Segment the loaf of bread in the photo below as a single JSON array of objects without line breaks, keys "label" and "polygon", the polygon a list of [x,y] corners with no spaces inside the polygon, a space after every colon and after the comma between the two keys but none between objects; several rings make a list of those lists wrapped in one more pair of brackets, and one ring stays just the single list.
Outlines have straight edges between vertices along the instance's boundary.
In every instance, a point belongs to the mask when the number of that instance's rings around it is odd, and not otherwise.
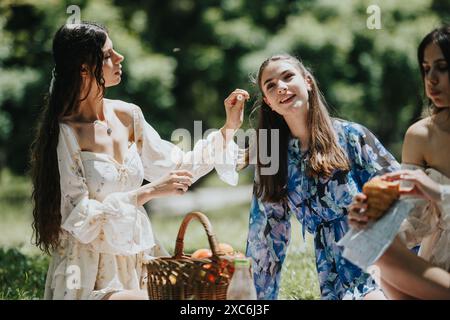
[{"label": "loaf of bread", "polygon": [[379,177],[375,177],[370,180],[364,184],[363,188],[363,192],[367,197],[367,201],[368,207],[365,213],[370,219],[376,220],[383,216],[383,215],[390,207],[399,197],[399,182],[391,182],[383,180]]}]

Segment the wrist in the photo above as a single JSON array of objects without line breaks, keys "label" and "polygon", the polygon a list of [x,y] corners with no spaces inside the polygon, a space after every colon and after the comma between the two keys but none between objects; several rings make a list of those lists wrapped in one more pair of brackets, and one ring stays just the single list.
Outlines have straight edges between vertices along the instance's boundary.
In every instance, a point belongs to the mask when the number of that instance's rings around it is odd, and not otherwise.
[{"label": "wrist", "polygon": [[140,192],[138,192],[137,199],[139,205],[142,205],[151,200],[155,198],[155,189],[153,186],[147,185],[141,188]]},{"label": "wrist", "polygon": [[229,130],[233,130],[235,131],[240,128],[241,125],[238,123],[234,123],[228,120],[227,119],[223,127],[224,128],[225,128]]},{"label": "wrist", "polygon": [[227,142],[234,137],[234,135],[237,130],[237,128],[235,128],[232,126],[225,124],[220,130],[222,134],[222,135],[226,142]]}]

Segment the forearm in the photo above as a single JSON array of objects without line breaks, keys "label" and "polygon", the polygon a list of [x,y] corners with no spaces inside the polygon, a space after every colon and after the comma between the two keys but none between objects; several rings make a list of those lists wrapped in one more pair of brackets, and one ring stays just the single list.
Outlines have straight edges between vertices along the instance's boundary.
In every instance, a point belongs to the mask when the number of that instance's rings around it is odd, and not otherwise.
[{"label": "forearm", "polygon": [[143,186],[142,186],[138,189],[135,192],[138,206],[142,206],[143,205],[155,197],[154,196],[155,189],[153,186],[145,185]]}]

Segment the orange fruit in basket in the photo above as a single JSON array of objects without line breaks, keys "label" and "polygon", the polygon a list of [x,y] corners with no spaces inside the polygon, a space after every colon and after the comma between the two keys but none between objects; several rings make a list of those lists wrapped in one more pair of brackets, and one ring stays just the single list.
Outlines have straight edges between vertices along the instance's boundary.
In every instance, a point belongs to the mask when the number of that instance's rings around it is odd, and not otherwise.
[{"label": "orange fruit in basket", "polygon": [[202,248],[195,251],[191,256],[192,258],[197,259],[201,259],[208,258],[212,256],[212,253],[210,249],[206,249]]},{"label": "orange fruit in basket", "polygon": [[219,243],[218,247],[219,251],[221,251],[225,253],[227,255],[233,255],[234,253],[234,248],[230,245],[226,243]]}]

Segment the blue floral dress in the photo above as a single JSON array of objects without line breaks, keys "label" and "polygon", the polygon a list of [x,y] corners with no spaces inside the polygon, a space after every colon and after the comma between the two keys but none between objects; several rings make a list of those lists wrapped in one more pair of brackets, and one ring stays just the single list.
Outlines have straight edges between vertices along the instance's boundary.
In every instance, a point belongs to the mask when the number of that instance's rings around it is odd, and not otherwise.
[{"label": "blue floral dress", "polygon": [[351,167],[349,173],[337,170],[328,178],[319,177],[315,178],[307,176],[308,151],[302,153],[297,139],[291,137],[288,147],[288,180],[286,201],[277,203],[264,202],[254,195],[251,203],[249,227],[246,255],[253,259],[254,280],[259,299],[276,299],[278,295],[282,265],[285,258],[291,231],[290,218],[293,213],[303,226],[303,239],[306,230],[313,235],[317,268],[322,299],[358,299],[378,287],[370,276],[342,257],[343,249],[336,244],[348,230],[347,208],[355,194],[361,191],[364,183],[374,176],[400,169],[400,165],[369,130],[359,124],[333,119],[333,125],[341,146],[347,153]]}]

